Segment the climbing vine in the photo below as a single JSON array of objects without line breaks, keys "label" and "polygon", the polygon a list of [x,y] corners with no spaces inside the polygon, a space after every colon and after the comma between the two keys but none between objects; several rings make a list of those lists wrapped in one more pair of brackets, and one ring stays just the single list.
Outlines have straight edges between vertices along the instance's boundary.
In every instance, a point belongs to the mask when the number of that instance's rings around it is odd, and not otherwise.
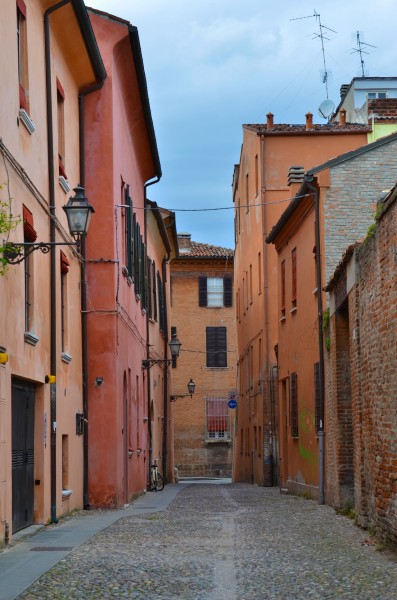
[{"label": "climbing vine", "polygon": [[8,241],[10,232],[14,230],[20,222],[21,220],[20,216],[14,216],[12,212],[11,203],[11,197],[8,190],[7,198],[3,200],[3,189],[9,190],[7,184],[0,184],[0,276],[5,274],[8,264],[6,258],[6,254],[8,247]]}]

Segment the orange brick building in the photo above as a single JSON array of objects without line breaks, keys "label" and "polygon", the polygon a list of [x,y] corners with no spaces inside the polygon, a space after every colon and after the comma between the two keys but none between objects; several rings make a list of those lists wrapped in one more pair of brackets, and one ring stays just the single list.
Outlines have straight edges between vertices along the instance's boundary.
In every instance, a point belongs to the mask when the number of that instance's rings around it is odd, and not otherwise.
[{"label": "orange brick building", "polygon": [[307,112],[305,125],[275,124],[270,112],[266,124],[244,125],[240,163],[234,167],[233,198],[235,206],[235,290],[236,294],[238,386],[239,402],[237,411],[234,477],[236,481],[254,482],[263,485],[279,485],[279,443],[276,346],[278,341],[279,316],[277,303],[278,283],[276,250],[266,244],[265,239],[284,211],[296,191],[296,174],[300,169],[304,171],[323,161],[366,144],[371,128],[366,125],[344,123],[320,125],[314,124],[312,114]]},{"label": "orange brick building", "polygon": [[234,419],[233,410],[228,408],[228,393],[236,388],[236,359],[235,310],[233,304],[233,251],[218,247],[191,241],[190,234],[178,234],[179,257],[171,262],[171,325],[182,344],[180,355],[173,373],[173,395],[187,394],[187,384],[192,377],[196,385],[194,395],[178,399],[173,403],[175,464],[180,476],[232,476],[232,439]]}]

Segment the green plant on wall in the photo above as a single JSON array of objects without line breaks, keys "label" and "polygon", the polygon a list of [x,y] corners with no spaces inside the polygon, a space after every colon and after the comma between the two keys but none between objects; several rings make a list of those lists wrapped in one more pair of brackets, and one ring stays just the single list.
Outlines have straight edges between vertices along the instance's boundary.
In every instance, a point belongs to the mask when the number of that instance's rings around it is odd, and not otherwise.
[{"label": "green plant on wall", "polygon": [[[8,192],[8,197],[4,201],[0,196],[0,276],[5,274],[8,263],[5,257],[8,247],[8,240],[10,232],[14,230],[20,222],[21,220],[20,216],[13,216],[11,208],[11,198]],[[9,189],[5,184],[0,184],[0,191],[1,194],[4,188]]]},{"label": "green plant on wall", "polygon": [[329,334],[330,316],[329,308],[328,308],[323,311],[323,322],[324,344],[327,351],[330,351],[331,345],[331,339]]}]

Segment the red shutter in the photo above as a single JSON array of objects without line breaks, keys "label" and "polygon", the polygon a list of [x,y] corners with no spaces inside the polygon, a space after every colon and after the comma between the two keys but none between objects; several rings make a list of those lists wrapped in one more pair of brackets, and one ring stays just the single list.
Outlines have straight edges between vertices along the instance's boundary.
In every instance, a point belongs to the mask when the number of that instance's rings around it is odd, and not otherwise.
[{"label": "red shutter", "polygon": [[28,105],[26,97],[25,91],[21,83],[19,83],[19,100],[20,108],[28,112]]},{"label": "red shutter", "polygon": [[36,241],[37,237],[37,233],[34,228],[33,215],[29,209],[23,205],[23,211],[24,233],[24,237],[26,241],[32,243]]},{"label": "red shutter", "polygon": [[61,273],[65,274],[68,273],[70,264],[70,262],[62,250],[60,254],[61,268]]},{"label": "red shutter", "polygon": [[25,19],[26,19],[27,12],[26,9],[26,5],[24,1],[22,0],[16,0],[17,9],[19,10]]}]

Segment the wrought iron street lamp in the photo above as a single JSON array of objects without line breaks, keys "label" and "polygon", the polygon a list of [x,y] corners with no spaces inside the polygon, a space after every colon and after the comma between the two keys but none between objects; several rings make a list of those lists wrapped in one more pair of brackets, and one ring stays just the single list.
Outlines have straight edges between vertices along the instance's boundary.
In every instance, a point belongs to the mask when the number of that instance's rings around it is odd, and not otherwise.
[{"label": "wrought iron street lamp", "polygon": [[[143,359],[142,362],[142,369],[150,369],[154,364],[167,365],[167,366],[172,363],[172,359]],[[175,358],[179,356],[180,348],[182,344],[177,338],[175,333],[173,333],[171,340],[168,344],[171,352],[171,356]]]},{"label": "wrought iron street lamp", "polygon": [[192,397],[195,390],[195,383],[192,378],[191,378],[187,385],[188,390],[188,394],[183,394],[171,395],[170,398],[171,402],[174,402],[175,400],[189,396]]},{"label": "wrought iron street lamp", "polygon": [[86,236],[90,222],[91,214],[95,212],[93,206],[90,205],[84,194],[84,188],[78,185],[74,190],[76,196],[69,198],[67,203],[63,208],[67,217],[70,234],[75,238],[76,242],[6,242],[4,245],[4,257],[8,264],[18,264],[24,261],[31,254],[37,249],[44,253],[48,253],[53,246],[78,246],[82,237]]}]

